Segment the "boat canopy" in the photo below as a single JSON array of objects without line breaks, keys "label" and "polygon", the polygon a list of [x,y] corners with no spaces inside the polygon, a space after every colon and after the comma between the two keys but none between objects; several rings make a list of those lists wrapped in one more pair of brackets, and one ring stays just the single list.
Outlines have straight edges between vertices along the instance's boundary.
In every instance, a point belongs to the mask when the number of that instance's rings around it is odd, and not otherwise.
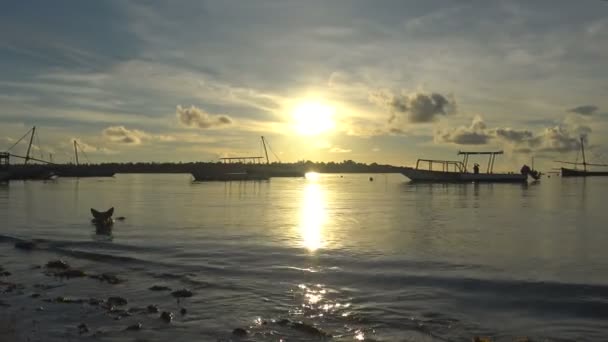
[{"label": "boat canopy", "polygon": [[232,162],[241,163],[261,163],[261,162],[264,158],[265,157],[255,156],[253,157],[230,157],[218,158],[224,163],[234,163]]},{"label": "boat canopy", "polygon": [[463,163],[465,171],[466,173],[469,157],[471,155],[490,155],[487,166],[487,171],[485,171],[489,174],[493,173],[493,168],[495,161],[496,155],[501,155],[505,152],[501,150],[499,151],[460,151],[459,150],[458,155],[464,155]]}]

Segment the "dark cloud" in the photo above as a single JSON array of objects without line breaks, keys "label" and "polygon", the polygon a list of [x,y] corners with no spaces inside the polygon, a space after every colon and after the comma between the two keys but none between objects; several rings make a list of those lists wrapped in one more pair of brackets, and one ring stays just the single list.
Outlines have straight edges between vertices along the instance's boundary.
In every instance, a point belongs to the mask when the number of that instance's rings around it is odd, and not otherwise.
[{"label": "dark cloud", "polygon": [[593,105],[583,105],[568,110],[568,112],[575,113],[583,115],[587,115],[587,116],[595,114],[598,110],[599,109],[597,106]]},{"label": "dark cloud", "polygon": [[537,134],[527,130],[518,130],[510,128],[498,128],[488,129],[482,118],[476,117],[473,121],[470,126],[462,126],[450,129],[437,131],[435,133],[435,141],[463,145],[483,145],[493,141],[509,145],[516,152],[526,153],[537,152],[565,152],[580,150],[580,137],[586,138],[591,131],[590,127],[584,126],[576,126],[564,124],[545,128]]},{"label": "dark cloud", "polygon": [[454,100],[438,93],[422,94],[424,93],[394,95],[386,92],[378,92],[370,95],[370,101],[389,109],[391,113],[388,122],[393,123],[401,118],[405,121],[411,123],[427,123],[435,121],[438,117],[448,115],[456,111],[456,105]]},{"label": "dark cloud", "polygon": [[229,117],[225,115],[214,115],[207,113],[200,109],[194,106],[187,108],[178,105],[176,111],[176,115],[178,119],[181,124],[187,127],[195,127],[205,129],[215,127],[223,126],[232,124],[233,120]]},{"label": "dark cloud", "polygon": [[142,140],[147,135],[143,132],[138,130],[132,130],[128,129],[123,126],[113,126],[105,128],[101,133],[104,137],[112,142],[121,143],[131,145],[137,145],[141,144]]},{"label": "dark cloud", "polygon": [[509,128],[497,128],[492,131],[493,135],[501,139],[512,142],[520,142],[529,139],[533,138],[533,133],[529,131],[525,130],[516,130]]},{"label": "dark cloud", "polygon": [[486,130],[486,126],[484,122],[480,117],[475,117],[469,127],[462,126],[452,129],[442,130],[435,132],[435,141],[441,142],[452,143],[462,145],[482,145],[487,143],[493,137]]}]

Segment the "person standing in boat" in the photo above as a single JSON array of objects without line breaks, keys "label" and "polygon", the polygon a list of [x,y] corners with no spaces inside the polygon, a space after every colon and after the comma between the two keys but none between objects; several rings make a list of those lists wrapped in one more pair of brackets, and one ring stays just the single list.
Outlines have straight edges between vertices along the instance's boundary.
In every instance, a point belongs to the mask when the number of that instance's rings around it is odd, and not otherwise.
[{"label": "person standing in boat", "polygon": [[474,174],[479,174],[479,164],[475,163],[473,169]]}]

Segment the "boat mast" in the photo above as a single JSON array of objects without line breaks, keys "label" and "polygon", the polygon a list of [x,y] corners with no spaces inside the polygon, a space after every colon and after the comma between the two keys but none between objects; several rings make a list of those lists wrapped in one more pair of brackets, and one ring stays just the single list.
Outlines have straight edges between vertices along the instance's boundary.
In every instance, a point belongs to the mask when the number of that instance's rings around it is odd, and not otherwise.
[{"label": "boat mast", "polygon": [[267,163],[268,165],[269,163],[269,159],[266,146],[265,141],[265,140],[264,136],[261,136],[261,138],[264,150]]},{"label": "boat mast", "polygon": [[27,164],[30,158],[30,153],[33,142],[33,140],[35,133],[36,128],[37,127],[33,126],[28,147],[24,164]]},{"label": "boat mast", "polygon": [[581,147],[583,162],[583,166],[585,173],[587,170],[587,166],[585,157],[584,142],[584,138],[582,135],[580,138]]},{"label": "boat mast", "polygon": [[77,142],[78,141],[74,140],[74,146],[75,160],[77,167],[79,164],[78,152],[77,147]]}]

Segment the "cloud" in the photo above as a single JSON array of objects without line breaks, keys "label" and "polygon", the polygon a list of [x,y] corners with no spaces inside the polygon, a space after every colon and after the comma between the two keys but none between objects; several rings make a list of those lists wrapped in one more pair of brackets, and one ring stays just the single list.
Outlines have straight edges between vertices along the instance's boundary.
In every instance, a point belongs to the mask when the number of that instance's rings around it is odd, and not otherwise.
[{"label": "cloud", "polygon": [[470,126],[462,126],[451,129],[439,130],[435,132],[435,142],[446,143],[451,143],[461,145],[483,145],[493,142],[509,147],[513,151],[522,153],[541,152],[557,152],[561,153],[578,150],[580,147],[580,137],[586,138],[591,132],[591,128],[583,125],[574,125],[566,123],[550,127],[545,128],[536,134],[527,130],[520,130],[509,128],[487,128],[487,126],[481,117],[477,116],[473,120]]},{"label": "cloud", "polygon": [[461,126],[453,129],[439,130],[435,132],[435,141],[451,143],[462,145],[482,145],[487,143],[492,137],[486,129],[486,125],[481,117],[476,116],[473,120],[470,126]]},{"label": "cloud", "polygon": [[533,139],[533,133],[529,131],[525,130],[517,130],[510,128],[497,128],[492,131],[493,135],[497,138],[507,141],[512,142],[520,142],[529,139]]},{"label": "cloud", "polygon": [[598,110],[599,109],[597,106],[593,105],[582,105],[577,107],[569,109],[568,112],[573,113],[575,113],[588,116],[591,115],[595,114]]},{"label": "cloud", "polygon": [[427,123],[435,121],[438,117],[448,115],[456,112],[456,105],[455,100],[438,93],[433,93],[427,94],[421,93],[409,94],[401,94],[395,95],[389,92],[377,92],[370,95],[369,100],[373,103],[389,109],[391,115],[388,121],[392,124],[402,120],[411,123]]},{"label": "cloud", "polygon": [[138,145],[142,143],[142,138],[146,136],[144,132],[137,130],[132,130],[128,129],[123,126],[113,126],[105,128],[102,132],[102,135],[106,138],[112,142],[121,143],[129,145]]},{"label": "cloud", "polygon": [[333,146],[329,151],[331,153],[349,153],[353,150],[349,149],[344,149],[337,146]]},{"label": "cloud", "polygon": [[566,152],[580,150],[580,137],[586,139],[591,130],[589,127],[583,126],[577,128],[573,128],[562,125],[558,126],[546,128],[541,134],[531,139],[524,141],[529,146],[524,146],[532,149],[536,149],[537,151],[552,152]]},{"label": "cloud", "polygon": [[79,152],[90,153],[95,153],[109,155],[116,154],[119,152],[102,146],[94,146],[85,142],[78,138],[72,138],[64,144],[61,144],[63,148],[67,145],[71,147],[74,141],[77,141]]},{"label": "cloud", "polygon": [[181,124],[187,127],[195,127],[205,129],[222,126],[233,124],[233,120],[229,116],[223,115],[214,115],[207,113],[200,109],[194,106],[190,106],[190,108],[185,108],[179,105],[178,104],[176,111],[176,115],[178,119]]}]

